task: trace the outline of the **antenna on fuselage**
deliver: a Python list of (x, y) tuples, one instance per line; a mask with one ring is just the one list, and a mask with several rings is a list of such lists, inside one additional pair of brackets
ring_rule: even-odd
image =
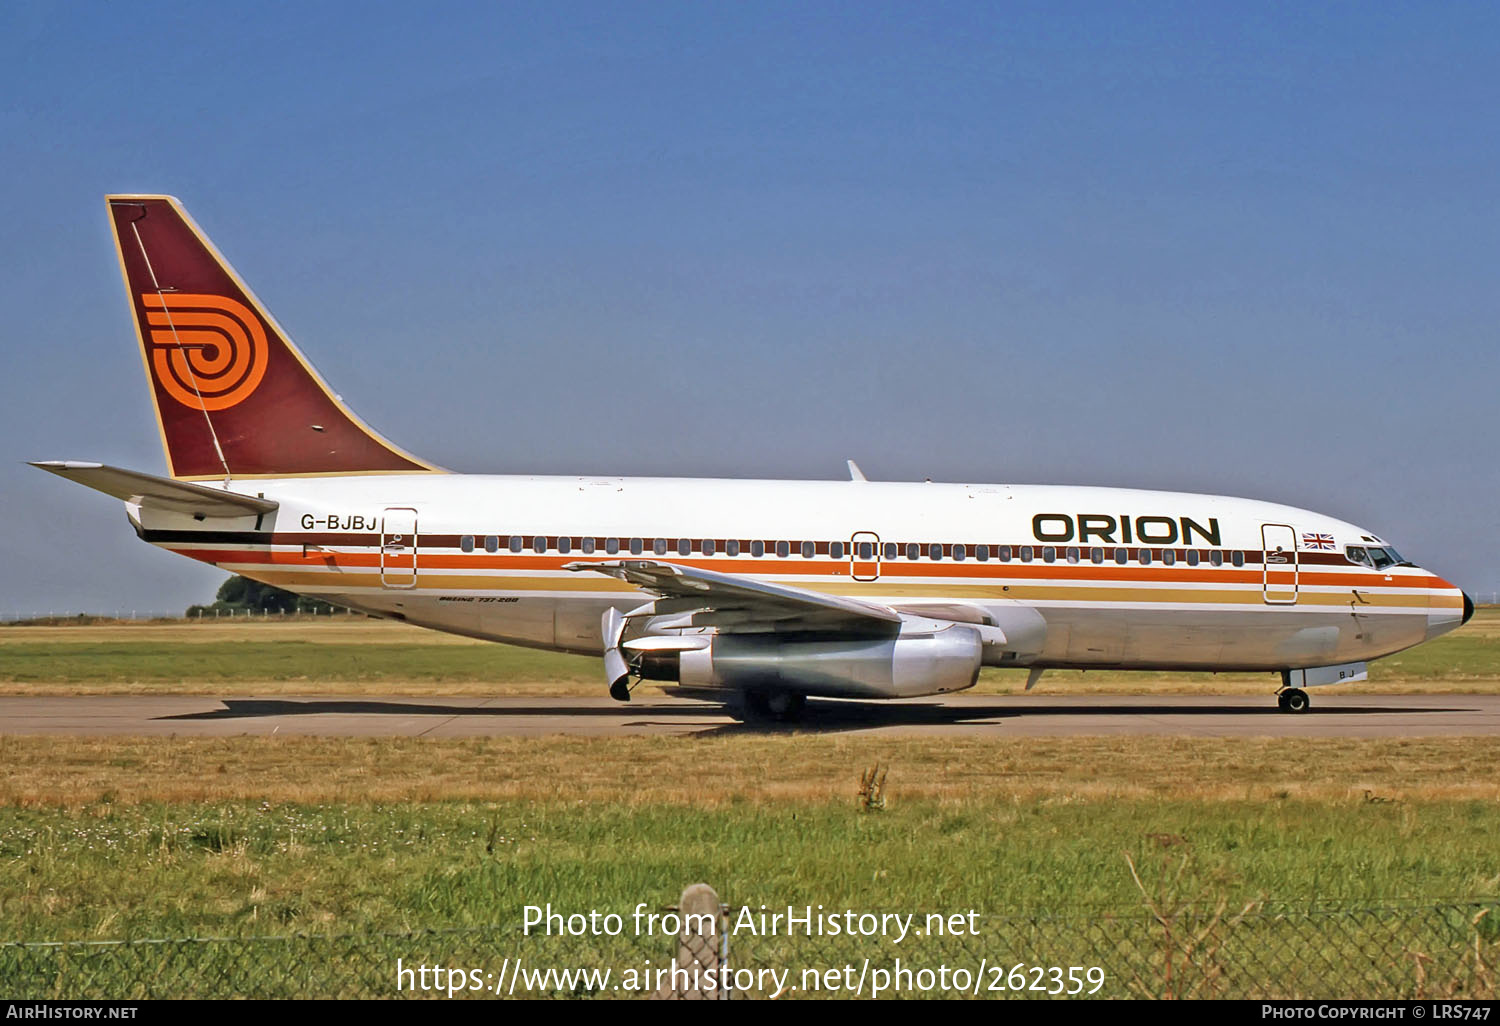
[(850, 476), (851, 482), (866, 482), (867, 478), (857, 464), (853, 459), (847, 459), (846, 462)]

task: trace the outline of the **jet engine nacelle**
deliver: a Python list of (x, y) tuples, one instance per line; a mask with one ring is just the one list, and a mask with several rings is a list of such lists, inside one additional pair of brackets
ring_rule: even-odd
[(716, 635), (706, 647), (695, 650), (648, 653), (640, 665), (644, 679), (676, 680), (686, 687), (785, 690), (820, 696), (864, 698), (898, 698), (957, 691), (974, 686), (981, 666), (982, 644), (978, 630), (960, 624), (931, 632), (870, 639), (800, 640), (795, 635), (753, 634)]

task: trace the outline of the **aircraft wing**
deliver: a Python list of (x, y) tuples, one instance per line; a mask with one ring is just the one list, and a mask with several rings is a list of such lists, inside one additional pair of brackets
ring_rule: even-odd
[(889, 631), (901, 625), (902, 615), (889, 607), (838, 596), (655, 560), (627, 559), (566, 563), (568, 570), (597, 572), (636, 585), (666, 600), (657, 604), (659, 613), (694, 613), (694, 625), (717, 625), (727, 630), (774, 626), (798, 629), (853, 629)]
[(226, 518), (254, 516), (274, 511), (280, 506), (276, 501), (229, 491), (213, 487), (90, 462), (64, 461), (42, 461), (29, 464), (119, 499), (149, 507), (211, 518)]

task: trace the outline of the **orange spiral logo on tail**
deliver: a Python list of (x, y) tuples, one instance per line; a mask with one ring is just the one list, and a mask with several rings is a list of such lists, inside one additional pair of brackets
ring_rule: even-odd
[(157, 380), (172, 397), (188, 407), (213, 411), (234, 407), (255, 391), (264, 375), (270, 350), (259, 318), (243, 304), (223, 296), (185, 293), (142, 294), (150, 330), (150, 363)]

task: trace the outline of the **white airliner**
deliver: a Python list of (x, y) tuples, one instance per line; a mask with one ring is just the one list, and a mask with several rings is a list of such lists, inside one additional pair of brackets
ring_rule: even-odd
[(453, 474), (396, 448), (349, 412), (172, 196), (121, 195), (106, 200), (169, 469), (166, 477), (82, 462), (43, 462), (36, 466), (125, 501), (129, 518), (142, 540), (235, 573), (365, 612), (477, 638), (602, 657), (610, 695), (627, 701), (632, 680), (678, 681), (684, 688), (740, 694), (757, 713), (794, 716), (807, 696), (899, 699), (971, 688), (983, 666), (1030, 668), (1029, 687), (1047, 667), (1280, 672), (1279, 707), (1304, 712), (1308, 686), (1365, 679), (1366, 662), (1429, 640), (1469, 620), (1474, 604), (1458, 587), (1409, 562), (1371, 530), (1303, 509), (1243, 498), (1087, 487), (870, 482), (850, 463), (850, 480), (833, 482), (500, 476)]

